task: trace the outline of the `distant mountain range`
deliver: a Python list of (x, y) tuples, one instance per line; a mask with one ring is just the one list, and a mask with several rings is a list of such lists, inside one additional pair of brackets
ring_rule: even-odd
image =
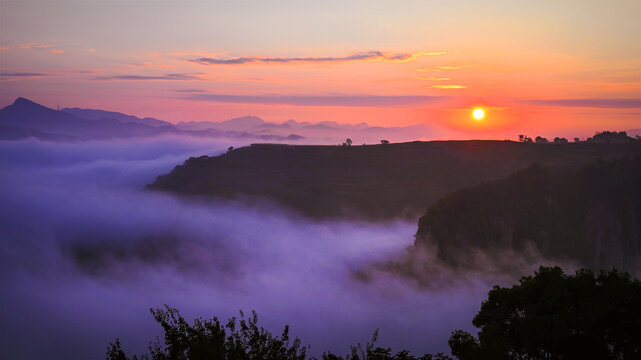
[(91, 120), (113, 119), (125, 123), (134, 123), (147, 125), (155, 127), (170, 126), (174, 126), (171, 123), (153, 118), (148, 117), (144, 118), (139, 118), (135, 116), (123, 114), (118, 112), (100, 110), (75, 108), (64, 108), (60, 110), (80, 118)]
[(426, 126), (394, 127), (372, 127), (365, 123), (355, 125), (324, 121), (315, 124), (290, 120), (279, 124), (267, 122), (256, 116), (246, 116), (219, 122), (181, 122), (177, 124), (149, 117), (142, 118), (117, 112), (94, 109), (66, 108), (55, 110), (21, 97), (12, 104), (0, 110), (0, 140), (17, 140), (31, 137), (52, 141), (77, 141), (103, 139), (149, 137), (164, 135), (181, 135), (201, 137), (211, 137), (265, 141), (276, 141), (295, 142), (305, 139), (319, 143), (336, 143), (344, 141), (348, 137), (359, 143), (363, 142), (376, 143), (383, 139), (394, 141), (404, 141), (425, 137), (429, 132)]
[(247, 116), (220, 122), (182, 122), (176, 125), (179, 129), (190, 130), (243, 131), (262, 135), (267, 134), (284, 136), (293, 132), (308, 139), (315, 139), (319, 143), (332, 144), (342, 142), (349, 138), (353, 140), (355, 144), (368, 143), (379, 143), (384, 139), (395, 142), (408, 141), (434, 135), (434, 131), (427, 126), (421, 125), (402, 127), (375, 127), (363, 122), (358, 124), (341, 124), (331, 121), (322, 121), (317, 123), (301, 122), (290, 120), (280, 123), (267, 122), (255, 116)]
[(33, 137), (43, 140), (60, 141), (76, 141), (123, 138), (131, 138), (150, 137), (162, 135), (181, 135), (201, 137), (217, 137), (251, 139), (270, 141), (291, 141), (302, 140), (301, 136), (293, 134), (283, 136), (271, 134), (254, 134), (241, 131), (219, 131), (212, 128), (197, 130), (182, 129), (168, 122), (152, 118), (141, 118), (116, 112), (89, 109), (67, 108), (60, 110), (56, 110), (46, 107), (24, 98), (17, 98), (14, 103), (0, 110), (0, 140), (16, 140)]

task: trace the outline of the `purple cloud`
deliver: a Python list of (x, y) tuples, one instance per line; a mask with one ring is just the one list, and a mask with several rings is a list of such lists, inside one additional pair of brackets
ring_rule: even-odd
[(525, 100), (524, 102), (532, 105), (549, 106), (578, 107), (609, 108), (641, 108), (641, 99), (623, 99), (619, 98), (611, 99), (603, 99), (593, 98), (591, 99), (559, 99), (537, 100)]
[(206, 57), (189, 60), (189, 61), (205, 65), (233, 65), (253, 63), (293, 63), (297, 62), (314, 63), (342, 62), (376, 60), (383, 61), (395, 61), (400, 62), (411, 61), (420, 56), (440, 55), (444, 55), (446, 52), (427, 52), (405, 53), (393, 53), (378, 51), (368, 51), (366, 52), (361, 52), (346, 56), (332, 57), (241, 57), (225, 59), (221, 58), (210, 58)]
[(205, 90), (197, 89), (176, 89), (175, 92), (188, 93), (206, 93), (206, 91)]
[(167, 74), (163, 75), (124, 75), (104, 76), (95, 78), (98, 80), (129, 80), (133, 81), (156, 80), (201, 80), (203, 79), (195, 75), (198, 74)]
[(219, 94), (192, 94), (182, 97), (180, 99), (228, 103), (244, 103), (274, 105), (317, 106), (342, 106), (365, 107), (390, 107), (411, 104), (427, 104), (434, 103), (449, 98), (445, 96), (413, 96), (415, 95), (401, 96), (367, 95), (309, 95), (241, 95)]
[(39, 73), (27, 72), (2, 72), (4, 73), (0, 73), (0, 79), (21, 78), (35, 77), (48, 76), (48, 74)]

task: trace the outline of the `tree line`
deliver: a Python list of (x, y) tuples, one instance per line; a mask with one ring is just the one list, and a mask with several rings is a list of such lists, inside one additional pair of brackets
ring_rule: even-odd
[[(583, 142), (606, 143), (622, 142), (641, 141), (641, 136), (637, 135), (633, 137), (627, 135), (626, 131), (603, 131), (601, 132), (597, 132), (593, 137), (589, 137), (584, 141), (577, 137), (572, 140), (576, 143)], [(540, 136), (536, 136), (534, 140), (530, 137), (522, 134), (518, 136), (520, 142), (529, 143), (536, 143), (541, 144), (552, 143), (559, 144), (568, 143), (568, 139), (561, 137), (556, 137), (551, 141), (544, 137)]]

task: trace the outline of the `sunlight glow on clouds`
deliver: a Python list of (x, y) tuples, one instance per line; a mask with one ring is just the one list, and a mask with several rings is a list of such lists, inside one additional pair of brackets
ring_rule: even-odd
[(447, 81), (451, 80), (450, 78), (446, 77), (415, 77), (411, 79), (417, 80), (428, 81)]
[(176, 80), (180, 81), (191, 80), (202, 80), (202, 78), (198, 77), (199, 74), (167, 74), (163, 75), (117, 75), (97, 77), (96, 80), (131, 80), (135, 81), (148, 80)]
[(274, 64), (297, 63), (320, 63), (343, 62), (366, 61), (406, 62), (413, 61), (422, 56), (431, 56), (444, 55), (447, 53), (442, 51), (434, 52), (400, 53), (396, 53), (377, 51), (369, 51), (356, 53), (351, 55), (334, 57), (249, 57), (227, 58), (213, 58), (205, 57), (189, 60), (189, 61), (204, 65), (232, 65), (256, 63), (270, 63)]
[(218, 94), (200, 94), (196, 93), (182, 97), (184, 99), (228, 103), (276, 104), (281, 105), (308, 106), (344, 106), (367, 107), (377, 107), (400, 106), (413, 104), (414, 105), (420, 104), (425, 105), (442, 101), (447, 99), (447, 97), (441, 96), (389, 96), (367, 95), (327, 95), (323, 96), (305, 95), (290, 96), (288, 95), (240, 95)]
[[(273, 121), (334, 121), (348, 123), (366, 122), (379, 126), (426, 124), (461, 129), (468, 117), (460, 113), (456, 119), (444, 109), (471, 106), (480, 99), (494, 106), (513, 108), (501, 123), (512, 134), (539, 129), (603, 129), (624, 130), (638, 128), (637, 104), (641, 96), (641, 43), (638, 35), (640, 2), (587, 2), (572, 0), (560, 3), (547, 0), (525, 4), (502, 0), (489, 0), (483, 3), (463, 1), (456, 6), (435, 2), (406, 2), (400, 7), (384, 1), (328, 1), (320, 3), (303, 1), (241, 2), (128, 2), (4, 2), (0, 14), (0, 58), (3, 87), (0, 96), (0, 107), (10, 104), (18, 97), (26, 97), (52, 107), (58, 106), (102, 108), (171, 121), (219, 121), (251, 114)], [(176, 91), (193, 88), (196, 81), (201, 97), (176, 97)], [(410, 101), (406, 99), (440, 98), (457, 97), (441, 101)], [(608, 113), (585, 112), (587, 107)], [(581, 17), (568, 16), (581, 9)]]
[(430, 88), (443, 89), (464, 89), (468, 87), (465, 85), (450, 84), (446, 84), (444, 85), (434, 85), (430, 86)]
[(41, 48), (49, 48), (54, 46), (56, 45), (39, 42), (28, 42), (30, 43), (26, 43), (17, 45), (17, 48), (22, 49)]

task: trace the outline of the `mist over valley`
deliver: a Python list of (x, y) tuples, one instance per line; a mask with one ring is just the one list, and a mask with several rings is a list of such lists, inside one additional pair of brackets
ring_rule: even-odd
[[(259, 119), (249, 117), (200, 128), (194, 124), (168, 125), (156, 119), (131, 117), (119, 113), (77, 109), (52, 110), (23, 99), (0, 111), (1, 124), (24, 130), (24, 137), (11, 129), (0, 143), (0, 220), (0, 284), (3, 289), (1, 313), (6, 331), (0, 343), (9, 358), (101, 358), (107, 343), (117, 338), (129, 354), (143, 354), (153, 336), (162, 334), (147, 311), (167, 304), (180, 309), (185, 318), (237, 316), (239, 310), (257, 310), (263, 326), (275, 332), (287, 323), (315, 357), (326, 351), (349, 353), (349, 345), (367, 341), (375, 329), (380, 329), (379, 341), (395, 350), (406, 349), (416, 353), (449, 353), (448, 339), (456, 328), (473, 332), (471, 320), (492, 284), (508, 285), (543, 265), (558, 265), (570, 272), (583, 267), (596, 269), (614, 266), (638, 276), (640, 256), (639, 141), (625, 135), (608, 135), (624, 141), (542, 144), (508, 141), (440, 141), (400, 143), (316, 145), (312, 137), (290, 138), (282, 137), (238, 136), (266, 124)], [(107, 125), (117, 129), (108, 136), (99, 136)], [(130, 126), (145, 130), (131, 137)], [(289, 123), (289, 128), (309, 126)]]

